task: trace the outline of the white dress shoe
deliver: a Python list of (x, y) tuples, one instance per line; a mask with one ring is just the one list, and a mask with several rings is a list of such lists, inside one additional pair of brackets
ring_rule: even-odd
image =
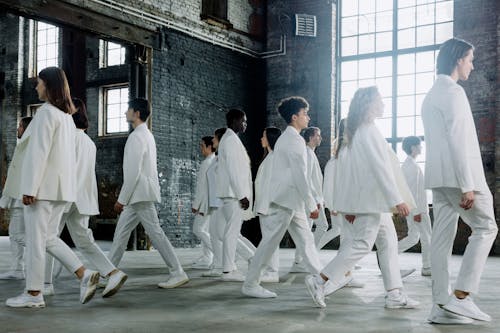
[(40, 293), (36, 296), (33, 296), (26, 292), (23, 292), (22, 294), (16, 297), (11, 298), (7, 299), (6, 304), (6, 306), (10, 307), (19, 308), (23, 308), (25, 307), (30, 308), (37, 307), (41, 308), (45, 307), (45, 304), (42, 293)]
[(80, 303), (84, 304), (91, 300), (95, 293), (99, 279), (99, 272), (87, 269), (86, 269), (80, 283)]
[(433, 275), (431, 273), (431, 268), (429, 267), (422, 267), (421, 271), (421, 275), (424, 276), (429, 276)]
[(183, 270), (182, 272), (174, 274), (172, 273), (169, 278), (166, 282), (159, 283), (158, 286), (160, 288), (170, 289), (178, 287), (185, 284), (190, 281), (187, 275)]
[(214, 268), (213, 268), (208, 271), (203, 273), (202, 276), (205, 277), (221, 277), (223, 273), (222, 274), (222, 269)]
[(110, 297), (117, 293), (119, 289), (123, 286), (128, 277), (125, 273), (121, 271), (118, 271), (109, 276), (107, 285), (106, 286), (102, 294), (102, 297), (105, 298)]
[(52, 283), (45, 283), (44, 286), (44, 288), (42, 292), (44, 296), (51, 296), (55, 295), (55, 291), (54, 287)]
[(455, 296), (452, 296), (449, 302), (445, 305), (443, 307), (444, 310), (469, 318), (482, 321), (487, 321), (487, 322), (491, 321), (491, 317), (487, 314), (481, 311), (473, 301), (471, 297), (467, 296), (463, 299), (459, 299)]
[(308, 275), (305, 279), (305, 283), (308, 291), (313, 300), (313, 301), (317, 306), (321, 308), (325, 308), (326, 306), (324, 299), (325, 295), (324, 291), (324, 287), (325, 283), (321, 283), (320, 278), (322, 281), (322, 278), (318, 275)]
[(310, 272), (305, 265), (302, 260), (302, 262), (298, 263), (296, 263), (295, 261), (290, 270), (290, 273), (310, 273)]
[(267, 271), (263, 273), (260, 280), (261, 283), (278, 283), (279, 281), (279, 274), (276, 272), (267, 272)]
[(410, 275), (416, 271), (416, 269), (412, 268), (413, 269), (400, 270), (400, 272), (401, 278), (404, 278)]
[(24, 273), (24, 271), (20, 270), (14, 270), (10, 271), (3, 273), (0, 274), (0, 280), (21, 280), (25, 278)]
[(392, 309), (412, 309), (417, 308), (420, 304), (419, 302), (410, 298), (410, 297), (400, 290), (396, 289), (396, 290), (389, 291), (385, 297), (385, 308)]
[(273, 298), (277, 297), (277, 294), (266, 289), (258, 285), (254, 286), (247, 286), (243, 283), (242, 289), (242, 293), (247, 296), (251, 297), (260, 298)]
[(245, 277), (240, 271), (236, 270), (226, 273), (223, 273), (221, 279), (222, 281), (233, 282), (243, 282), (245, 281)]
[(445, 310), (441, 306), (434, 304), (432, 308), (431, 312), (428, 318), (429, 323), (436, 324), (470, 324), (474, 322), (472, 319), (455, 314)]

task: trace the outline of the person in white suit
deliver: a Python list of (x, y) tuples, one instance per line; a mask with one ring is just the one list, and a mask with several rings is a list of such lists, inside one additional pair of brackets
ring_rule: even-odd
[(406, 220), (408, 228), (407, 236), (402, 239), (398, 242), (398, 251), (401, 253), (409, 249), (418, 243), (419, 239), (421, 244), (422, 260), (421, 276), (431, 276), (430, 246), (431, 240), (431, 222), (429, 214), (426, 192), (425, 191), (423, 174), (420, 168), (416, 162), (416, 158), (421, 152), (421, 141), (419, 137), (414, 136), (410, 136), (403, 139), (402, 148), (405, 152), (407, 156), (401, 167), (406, 180), (416, 202), (416, 208), (412, 210)]
[(197, 174), (197, 181), (194, 200), (192, 204), (192, 211), (195, 215), (193, 225), (193, 232), (197, 238), (201, 239), (202, 256), (193, 263), (192, 268), (201, 269), (207, 269), (211, 266), (213, 258), (211, 240), (209, 230), (209, 226), (211, 215), (209, 203), (209, 193), (207, 171), (215, 158), (215, 149), (213, 146), (213, 136), (203, 136), (200, 142), (200, 150), (204, 159), (201, 164)]
[[(216, 177), (217, 189), (217, 195), (223, 202), (220, 208), (220, 216), (224, 222), (223, 243), (223, 271), (222, 280), (229, 281), (243, 281), (244, 277), (240, 271), (238, 271), (235, 262), (236, 250), (243, 220), (249, 220), (252, 216), (249, 208), (252, 202), (253, 192), (250, 159), (245, 148), (238, 135), (245, 132), (247, 127), (246, 115), (242, 110), (236, 109), (230, 109), (226, 114), (226, 120), (228, 128), (222, 137), (218, 146), (218, 161)], [(243, 211), (248, 211), (248, 214), (244, 214)]]
[[(22, 144), (17, 143), (7, 174), (7, 178), (2, 195), (0, 199), (0, 208), (5, 209), (9, 209), (10, 217), (8, 232), (9, 232), (10, 249), (12, 254), (13, 259), (9, 271), (0, 274), (0, 280), (15, 280), (24, 279), (24, 263), (23, 259), (24, 255), (25, 233), (23, 205), (22, 200), (18, 199), (19, 194), (9, 193), (9, 186), (14, 182), (20, 182), (20, 173), (19, 171), (22, 165), (22, 160), (28, 140), (24, 140)], [(19, 141), (27, 129), (33, 117), (25, 117), (20, 120), (17, 130), (17, 137)], [(13, 179), (17, 176), (19, 179)]]
[(7, 300), (6, 305), (10, 307), (45, 307), (42, 291), (44, 283), (46, 251), (61, 262), (70, 272), (74, 272), (80, 280), (80, 301), (85, 304), (94, 296), (100, 273), (85, 268), (74, 253), (58, 236), (58, 228), (67, 203), (76, 201), (76, 184), (74, 172), (76, 166), (75, 147), (75, 127), (71, 115), (75, 110), (69, 91), (69, 87), (64, 71), (56, 67), (49, 67), (42, 70), (38, 75), (36, 88), (39, 99), (45, 102), (37, 111), (29, 127), (30, 131), (28, 146), (22, 165), (22, 174), (19, 191), (23, 196), (26, 237), (25, 261), (26, 267), (26, 290), (19, 296)]
[[(269, 229), (272, 224), (268, 223), (270, 200), (269, 201), (271, 189), (269, 186), (273, 163), (273, 150), (278, 139), (281, 134), (281, 129), (274, 127), (268, 127), (264, 129), (261, 139), (261, 144), (265, 152), (264, 158), (259, 167), (258, 170), (255, 181), (255, 191), (254, 214), (259, 216), (259, 222), (262, 235), (271, 233), (273, 229)], [(272, 256), (268, 264), (261, 277), (261, 282), (279, 282), (279, 246)]]
[(111, 248), (108, 255), (112, 264), (118, 266), (123, 256), (131, 233), (138, 224), (142, 224), (147, 234), (169, 269), (170, 273), (168, 280), (157, 285), (161, 288), (175, 288), (188, 282), (189, 278), (184, 271), (175, 253), (174, 249), (161, 227), (154, 202), (159, 203), (161, 199), (159, 181), (157, 169), (157, 159), (155, 139), (145, 123), (150, 115), (150, 106), (148, 100), (141, 98), (135, 98), (129, 102), (129, 107), (126, 113), (127, 120), (134, 129), (128, 138), (124, 148), (123, 169), (123, 184), (117, 201), (113, 209), (120, 214), (115, 231)]
[[(97, 182), (95, 172), (96, 146), (85, 132), (88, 127), (88, 119), (85, 105), (82, 100), (73, 97), (73, 102), (77, 111), (72, 116), (74, 122), (76, 127), (76, 168), (73, 173), (76, 179), (77, 191), (76, 201), (67, 206), (61, 220), (60, 231), (66, 226), (72, 239), (80, 253), (96, 267), (102, 277), (106, 277), (108, 280), (106, 287), (103, 292), (102, 297), (111, 297), (118, 291), (127, 279), (127, 275), (115, 267), (109, 260), (96, 243), (93, 237), (92, 230), (88, 226), (90, 216), (99, 214)], [(52, 282), (53, 259), (48, 261), (44, 290), (44, 295), (51, 295), (55, 294)]]
[(318, 274), (306, 276), (306, 286), (315, 304), (320, 307), (325, 307), (325, 281), (338, 285), (345, 279), (347, 272), (353, 269), (355, 264), (370, 252), (374, 244), (376, 244), (386, 293), (385, 308), (414, 308), (419, 304), (404, 293), (399, 268), (396, 231), (390, 215), (394, 211), (405, 216), (409, 213), (410, 207), (415, 205), (413, 199), (402, 174), (397, 157), (379, 131), (373, 120), (383, 114), (384, 104), (376, 86), (357, 89), (350, 104), (346, 128), (346, 144), (340, 147), (334, 176), (333, 209), (339, 212), (350, 222), (347, 226), (353, 238), (346, 246), (342, 246), (334, 259)]
[(308, 115), (309, 105), (304, 98), (294, 96), (281, 100), (277, 110), (288, 125), (286, 129), (277, 140), (273, 156), (273, 161), (269, 184), (269, 199), (270, 205), (267, 213), (268, 217), (266, 222), (268, 231), (264, 233), (249, 267), (246, 279), (242, 287), (242, 293), (250, 297), (265, 298), (278, 297), (275, 293), (260, 286), (260, 276), (277, 248), (286, 231), (288, 230), (307, 268), (311, 272), (319, 272), (322, 266), (314, 243), (314, 239), (307, 218), (306, 211), (312, 219), (318, 218), (319, 212), (317, 203), (313, 196), (307, 174), (307, 155), (305, 142), (299, 132), (307, 127), (310, 119)]
[[(486, 182), (474, 120), (465, 91), (457, 82), (467, 80), (473, 68), (473, 45), (463, 40), (454, 38), (447, 41), (441, 46), (437, 59), (437, 79), (423, 101), (422, 112), (426, 146), (425, 187), (432, 190), (434, 220), (431, 244), (431, 265), (433, 285), (433, 307), (428, 320), (435, 323), (451, 323), (466, 324), (475, 320), (490, 321), (491, 317), (480, 310), (474, 302), (471, 295), (478, 293), (480, 279), (490, 250), (498, 231), (494, 214), (492, 195)], [(461, 266), (452, 292), (450, 287), (448, 263), (457, 229), (457, 225), (459, 216), (471, 228), (472, 232), (465, 250)]]

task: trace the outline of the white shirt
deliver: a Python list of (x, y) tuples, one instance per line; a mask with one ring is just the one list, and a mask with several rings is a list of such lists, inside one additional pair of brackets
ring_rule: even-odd
[(313, 149), (306, 145), (307, 156), (308, 160), (308, 178), (310, 181), (312, 194), (315, 199), (317, 204), (324, 204), (323, 193), (323, 175), (319, 163), (318, 159)]
[(205, 158), (202, 162), (198, 171), (197, 176), (197, 181), (195, 193), (195, 197), (193, 202), (192, 207), (201, 213), (205, 215), (208, 211), (209, 205), (209, 192), (207, 176), (207, 171), (209, 167), (213, 162), (215, 158), (215, 153), (212, 153)]
[(208, 204), (210, 208), (218, 208), (222, 206), (222, 200), (217, 197), (217, 186), (216, 177), (218, 162), (218, 157), (216, 156), (211, 161), (207, 168), (207, 174), (208, 196)]
[(270, 204), (270, 194), (271, 188), (269, 187), (271, 175), (273, 164), (273, 151), (270, 151), (259, 166), (257, 174), (255, 181), (255, 191), (254, 214), (267, 215)]
[(488, 190), (483, 168), (482, 159), (473, 117), (467, 97), (463, 88), (459, 85), (448, 75), (438, 75), (433, 86), (424, 99), (422, 107), (422, 118), (424, 127), (426, 146), (425, 187), (430, 188), (448, 187), (461, 189), (462, 193), (468, 192), (473, 190), (480, 191)]
[(415, 160), (412, 156), (408, 156), (404, 162), (401, 167), (403, 173), (410, 190), (415, 200), (416, 207), (413, 213), (415, 215), (428, 212), (428, 207), (426, 194), (424, 184), (424, 178), (421, 170)]

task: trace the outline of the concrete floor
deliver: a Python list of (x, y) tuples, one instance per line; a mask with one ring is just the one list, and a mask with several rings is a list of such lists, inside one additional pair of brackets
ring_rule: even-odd
[[(202, 270), (185, 269), (192, 280), (185, 286), (171, 290), (158, 289), (156, 284), (165, 280), (167, 271), (159, 255), (154, 251), (126, 252), (120, 268), (129, 274), (129, 279), (120, 292), (112, 298), (102, 299), (98, 293), (90, 303), (83, 305), (78, 302), (78, 283), (68, 272), (64, 272), (55, 282), (56, 296), (46, 297), (47, 308), (43, 309), (13, 309), (5, 307), (4, 302), (7, 298), (19, 294), (24, 286), (24, 281), (0, 281), (0, 332), (61, 332), (94, 332), (119, 333), (180, 332), (334, 332), (344, 333), (359, 332), (366, 333), (399, 332), (474, 332), (480, 329), (481, 333), (500, 332), (499, 294), (500, 258), (490, 258), (483, 276), (481, 293), (476, 298), (477, 304), (494, 318), (491, 323), (477, 323), (467, 326), (449, 326), (429, 325), (426, 320), (431, 304), (431, 280), (415, 273), (405, 279), (405, 287), (409, 295), (421, 302), (421, 308), (414, 310), (384, 310), (384, 291), (374, 252), (359, 262), (363, 269), (355, 271), (357, 278), (367, 283), (364, 289), (342, 289), (328, 298), (326, 310), (315, 308), (304, 286), (304, 274), (288, 274), (295, 251), (283, 248), (280, 252), (281, 258), (281, 280), (279, 284), (267, 284), (268, 289), (278, 292), (278, 298), (264, 300), (244, 297), (240, 292), (241, 283), (225, 282), (201, 277)], [(10, 257), (7, 237), (0, 237), (0, 272), (8, 268)], [(187, 267), (199, 256), (199, 249), (176, 249), (182, 264)], [(402, 268), (420, 268), (420, 254), (404, 253), (400, 258)], [(325, 264), (337, 251), (323, 250), (320, 257)], [(452, 275), (456, 276), (461, 257), (454, 256), (452, 260)], [(241, 269), (246, 271), (246, 263), (240, 262)], [(102, 243), (103, 249), (109, 248), (109, 243)]]

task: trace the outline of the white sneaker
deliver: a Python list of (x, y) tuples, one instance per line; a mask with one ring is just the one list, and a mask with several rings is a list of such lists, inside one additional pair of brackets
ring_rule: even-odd
[(45, 283), (44, 286), (44, 288), (42, 292), (44, 296), (51, 296), (55, 295), (55, 291), (54, 287), (52, 283)]
[(345, 285), (345, 287), (352, 288), (363, 288), (365, 287), (365, 283), (353, 277), (353, 279)]
[(269, 272), (265, 271), (261, 276), (260, 282), (263, 283), (278, 283), (279, 281), (279, 274), (276, 272)]
[(235, 270), (228, 273), (223, 273), (221, 279), (223, 280), (221, 281), (234, 282), (243, 282), (245, 281), (245, 277), (240, 271), (236, 270)]
[(205, 277), (221, 277), (223, 273), (222, 274), (222, 269), (213, 268), (208, 271), (203, 273), (202, 276)]
[(241, 290), (243, 294), (250, 297), (261, 298), (273, 298), (277, 297), (277, 294), (268, 290), (264, 288), (259, 285), (253, 286), (248, 286), (244, 284), (243, 285)]
[(385, 297), (385, 308), (392, 309), (413, 309), (418, 307), (420, 303), (417, 301), (412, 299), (400, 290), (395, 290), (389, 291)]
[(431, 268), (429, 267), (422, 267), (421, 271), (421, 275), (424, 276), (430, 276), (432, 275), (431, 270)]
[(416, 271), (416, 269), (412, 268), (413, 269), (400, 270), (400, 274), (402, 279), (410, 275)]
[(352, 275), (346, 275), (342, 280), (337, 283), (335, 283), (330, 280), (326, 281), (324, 285), (324, 295), (327, 296), (344, 287), (351, 281), (353, 280), (353, 279)]
[(109, 276), (107, 285), (106, 286), (102, 294), (102, 297), (105, 298), (110, 297), (117, 293), (119, 289), (123, 286), (128, 277), (124, 272), (118, 270), (118, 271), (113, 274)]
[(28, 308), (37, 307), (41, 308), (45, 307), (45, 304), (42, 293), (40, 293), (36, 296), (31, 295), (25, 291), (20, 295), (19, 296), (7, 299), (6, 304), (6, 306), (10, 307), (19, 308), (27, 307)]
[(0, 274), (0, 280), (21, 280), (25, 278), (24, 273), (24, 271), (20, 270), (14, 270), (10, 271), (3, 273)]
[(450, 312), (445, 310), (441, 306), (434, 304), (432, 308), (431, 312), (427, 320), (433, 324), (470, 324), (474, 322), (472, 319), (459, 315)]
[(84, 304), (91, 300), (95, 293), (99, 279), (99, 272), (87, 269), (86, 269), (80, 283), (80, 303)]
[(469, 295), (463, 299), (459, 299), (455, 296), (452, 296), (449, 302), (445, 305), (443, 307), (444, 310), (466, 317), (477, 320), (483, 321), (487, 321), (487, 322), (491, 321), (491, 317), (487, 314), (481, 311), (473, 301)]
[(290, 271), (290, 273), (310, 273), (310, 272), (302, 261), (302, 262), (299, 263), (295, 262), (294, 263), (291, 268)]
[(100, 276), (99, 281), (97, 285), (97, 288), (105, 288), (107, 286), (108, 282), (108, 277), (104, 277)]
[(169, 278), (166, 282), (159, 283), (158, 286), (159, 288), (170, 289), (178, 287), (185, 284), (189, 282), (189, 278), (185, 272), (181, 271), (180, 273), (176, 273), (176, 274), (172, 273)]
[(323, 284), (318, 281), (322, 278), (318, 275), (308, 275), (305, 279), (305, 283), (308, 291), (313, 300), (313, 301), (318, 307), (325, 308), (326, 306), (324, 299), (325, 295), (324, 290), (324, 282)]
[(212, 258), (208, 258), (208, 257), (203, 256), (199, 258), (191, 265), (191, 268), (196, 269), (210, 269), (210, 267), (212, 263)]

